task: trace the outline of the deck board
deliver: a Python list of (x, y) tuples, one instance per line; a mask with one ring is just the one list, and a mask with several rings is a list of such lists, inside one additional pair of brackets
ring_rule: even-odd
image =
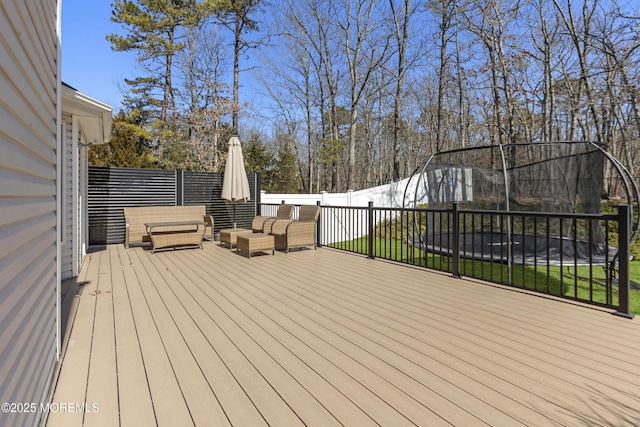
[[(236, 269), (228, 265), (224, 272), (217, 272), (221, 276), (217, 278), (215, 287), (209, 289), (210, 309), (220, 311), (220, 321), (224, 322), (225, 328), (239, 329), (251, 339), (252, 343), (245, 342), (242, 351), (249, 360), (254, 360), (260, 352), (256, 352), (255, 345), (267, 350), (268, 355), (291, 375), (296, 378), (299, 383), (324, 406), (342, 423), (346, 425), (375, 425), (373, 419), (354, 403), (351, 399), (345, 398), (340, 389), (325, 378), (302, 356), (289, 348), (290, 342), (281, 340), (264, 330), (257, 320), (237, 306), (238, 301), (231, 298), (225, 291), (226, 286), (236, 285), (244, 279), (238, 274), (242, 267), (239, 263)], [(350, 382), (345, 378), (340, 379), (345, 382)]]
[[(214, 401), (219, 403), (215, 407), (218, 412), (216, 416), (218, 420), (210, 419), (215, 426), (234, 422), (240, 425), (266, 425), (260, 414), (246, 397), (242, 390), (234, 386), (236, 382), (229, 378), (221, 378), (218, 372), (229, 371), (221, 362), (216, 363), (215, 342), (207, 339), (202, 330), (204, 325), (197, 322), (194, 313), (199, 308), (196, 301), (183, 289), (186, 283), (186, 277), (176, 277), (172, 268), (160, 260), (161, 256), (152, 258), (148, 265), (156, 270), (151, 276), (154, 280), (154, 285), (161, 296), (176, 325), (182, 333), (186, 348), (185, 351), (189, 351), (200, 368), (208, 390), (200, 396), (203, 404), (210, 405)], [(226, 403), (224, 412), (221, 405), (222, 402)], [(163, 268), (162, 277), (159, 276)], [(204, 385), (199, 386), (204, 389)]]
[[(122, 425), (156, 425), (156, 420), (140, 344), (140, 337), (132, 309), (132, 304), (126, 278), (133, 279), (131, 264), (128, 254), (121, 245), (108, 247), (112, 258), (113, 274), (113, 295), (114, 327), (116, 334), (116, 355), (118, 362), (118, 382), (119, 414)], [(117, 259), (117, 265), (113, 264)]]
[[(406, 335), (390, 328), (379, 326), (371, 329), (370, 321), (351, 319), (358, 321), (349, 328), (342, 326), (347, 313), (343, 316), (327, 316), (317, 313), (314, 317), (319, 327), (309, 328), (314, 333), (324, 336), (326, 341), (338, 346), (355, 360), (362, 360), (371, 372), (383, 375), (385, 379), (399, 388), (406, 391), (411, 397), (424, 396), (417, 401), (428, 401), (434, 399), (433, 391), (427, 388), (440, 381), (440, 387), (435, 387), (444, 396), (449, 395), (448, 401), (454, 401), (458, 398), (459, 390), (445, 383), (441, 383), (443, 379), (447, 382), (446, 375), (442, 375), (442, 371), (450, 369), (443, 363), (438, 361), (431, 355), (416, 348), (415, 338), (412, 351), (405, 351), (402, 341)], [(479, 422), (473, 419), (457, 419), (455, 424)], [(506, 419), (507, 424), (513, 424), (514, 420)], [(493, 425), (497, 423), (495, 415), (492, 419)], [(411, 341), (410, 335), (404, 341)], [(399, 354), (405, 360), (398, 360)], [(482, 390), (482, 394), (486, 395), (487, 390)], [(434, 372), (440, 373), (434, 377)], [(429, 371), (424, 370), (428, 365)], [(405, 374), (400, 378), (399, 373)], [(423, 419), (424, 415), (416, 420)]]
[[(114, 245), (94, 254), (84, 263), (80, 277), (84, 282), (76, 310), (53, 402), (98, 400), (101, 412), (85, 414), (84, 421), (94, 425), (404, 425), (604, 425), (635, 425), (640, 415), (640, 322), (619, 318), (600, 308), (474, 280), (455, 279), (441, 273), (328, 249), (308, 250), (244, 257), (213, 242), (205, 242), (204, 249), (157, 252)], [(84, 417), (76, 414), (51, 414), (48, 426), (81, 426)]]
[[(311, 315), (311, 322), (325, 323), (324, 328), (330, 331), (335, 331), (341, 328), (343, 323), (354, 323), (350, 316), (350, 310), (344, 311), (342, 315), (338, 314), (334, 316), (334, 312), (329, 310), (331, 306), (331, 301), (323, 302), (323, 309), (321, 313), (315, 313), (316, 306), (321, 300), (316, 294), (305, 295), (300, 287), (299, 275), (296, 273), (289, 278), (289, 284), (281, 279), (277, 290), (271, 289), (281, 295), (281, 299), (274, 301), (273, 306), (279, 310), (283, 310), (288, 307), (302, 307), (303, 317), (309, 318)], [(452, 412), (458, 412), (458, 422), (478, 422), (478, 420), (453, 405), (438, 395), (430, 392), (422, 386), (405, 388), (405, 404), (409, 405), (416, 395), (432, 400), (438, 398), (443, 406), (448, 404)], [(422, 413), (423, 421), (430, 421), (430, 425), (440, 421), (440, 417), (429, 418), (429, 414)], [(362, 354), (355, 356), (357, 360), (367, 360), (373, 358), (370, 353), (362, 358)], [(333, 332), (330, 343), (334, 343), (340, 337)], [(353, 341), (355, 333), (347, 334), (347, 338), (341, 340)], [(267, 295), (263, 294), (258, 299), (264, 301)], [(411, 381), (410, 378), (402, 378), (397, 381)], [(356, 351), (358, 346), (351, 346), (350, 351)], [(392, 387), (386, 387), (384, 391), (388, 393)], [(326, 319), (333, 319), (331, 323), (327, 324)], [(314, 324), (304, 326), (310, 329)], [(301, 317), (298, 317), (297, 322), (301, 323)], [(316, 326), (314, 332), (318, 333)], [(296, 314), (300, 316), (300, 311)], [(322, 348), (322, 344), (317, 346)], [(410, 397), (406, 398), (408, 393)]]
[(113, 266), (112, 251), (105, 251), (102, 255), (97, 285), (97, 289), (89, 294), (89, 298), (95, 298), (94, 324), (86, 394), (86, 404), (90, 406), (94, 403), (98, 403), (99, 411), (95, 412), (92, 408), (85, 411), (84, 418), (84, 424), (99, 427), (108, 427), (119, 424), (119, 417), (116, 354), (113, 301)]
[(128, 251), (130, 264), (123, 267), (128, 293), (138, 335), (148, 385), (157, 424), (162, 426), (183, 425), (194, 425), (163, 342), (156, 326), (151, 308), (148, 303), (142, 288), (151, 286), (150, 279), (146, 274), (142, 264), (135, 251)]
[[(240, 280), (236, 277), (236, 283), (229, 281), (229, 287), (218, 288), (221, 296), (227, 301), (227, 308), (232, 305), (242, 312), (243, 316), (236, 321), (247, 330), (253, 330), (254, 339), (264, 346), (277, 342), (291, 352), (295, 354), (298, 359), (319, 374), (330, 384), (335, 388), (349, 395), (354, 404), (378, 423), (390, 425), (403, 425), (407, 423), (406, 418), (378, 396), (370, 392), (367, 387), (354, 378), (355, 371), (348, 374), (344, 367), (337, 364), (331, 363), (330, 359), (336, 357), (336, 353), (328, 346), (324, 346), (320, 343), (309, 340), (310, 336), (304, 341), (297, 338), (301, 331), (295, 319), (285, 319), (277, 323), (263, 304), (259, 309), (255, 306), (258, 301), (248, 301), (231, 288), (239, 285)], [(357, 420), (345, 420), (346, 424)]]
[(191, 417), (195, 425), (205, 425), (209, 422), (215, 425), (223, 425), (228, 424), (228, 420), (203, 374), (201, 366), (195, 358), (190, 349), (186, 338), (183, 334), (189, 334), (194, 326), (190, 324), (180, 324), (180, 319), (175, 318), (184, 314), (180, 311), (184, 309), (173, 293), (167, 291), (167, 285), (164, 281), (164, 272), (158, 271), (151, 262), (143, 262), (139, 259), (134, 258), (134, 262), (146, 273), (144, 282), (139, 276), (142, 291), (149, 309), (153, 314), (153, 321), (167, 355), (182, 395), (187, 405)]
[[(341, 334), (346, 342), (357, 343), (362, 348), (366, 348), (370, 353), (366, 356), (368, 364), (378, 362), (376, 368), (371, 371), (376, 372), (387, 363), (397, 363), (398, 342), (391, 336), (399, 330), (389, 326), (383, 335), (371, 331), (380, 330), (380, 327), (372, 328), (366, 324), (377, 321), (371, 318), (360, 319), (352, 315), (355, 307), (351, 305), (334, 307), (330, 300), (324, 301), (324, 307), (330, 308), (335, 312), (340, 314), (332, 318), (333, 324), (327, 325), (325, 329), (331, 331), (339, 330), (347, 318), (350, 324), (355, 325), (351, 330), (345, 327)], [(464, 398), (469, 405), (469, 399), (474, 400), (473, 396), (460, 396), (464, 391), (451, 386), (446, 379), (420, 368), (426, 362), (437, 363), (433, 360), (426, 359), (423, 354), (416, 353), (406, 356), (407, 361), (401, 361), (400, 365), (405, 373), (424, 388), (428, 385), (438, 384), (440, 392), (447, 399), (455, 403), (457, 399)], [(499, 425), (499, 419), (503, 418), (504, 425), (514, 425), (516, 421), (497, 413), (490, 414), (494, 408), (478, 400), (478, 412), (489, 413), (492, 425)], [(479, 423), (478, 419), (463, 419), (456, 419), (456, 424)], [(418, 396), (425, 395), (424, 391), (414, 388), (410, 391), (412, 396)], [(307, 298), (317, 302), (319, 297), (317, 291)], [(478, 394), (487, 395), (491, 390), (473, 390)], [(522, 417), (523, 408), (518, 408), (516, 404), (510, 406), (514, 406), (513, 411), (519, 411)], [(325, 312), (317, 318), (321, 323), (324, 317), (328, 317)], [(305, 300), (298, 300), (293, 305), (303, 305)], [(356, 360), (363, 357), (362, 354), (351, 356)], [(438, 368), (442, 370), (447, 369), (447, 365), (441, 364)], [(538, 417), (533, 413), (530, 422), (534, 422)], [(336, 337), (329, 337), (329, 342), (337, 342)], [(383, 360), (378, 361), (372, 357), (376, 355)], [(416, 330), (412, 330), (409, 336), (414, 335)], [(359, 338), (368, 336), (369, 340)], [(387, 323), (390, 316), (386, 315)], [(346, 292), (344, 286), (341, 291)], [(281, 303), (279, 307), (286, 305)], [(401, 336), (406, 333), (400, 332)], [(539, 425), (540, 420), (536, 421)]]
[(332, 363), (346, 375), (351, 376), (369, 390), (375, 390), (386, 403), (380, 407), (390, 413), (399, 411), (414, 422), (426, 422), (430, 425), (439, 425), (443, 420), (423, 405), (418, 397), (424, 397), (428, 394), (422, 387), (411, 387), (412, 379), (408, 377), (397, 379), (393, 376), (398, 372), (389, 365), (382, 364), (381, 371), (392, 371), (389, 375), (381, 374), (369, 368), (372, 363), (372, 355), (351, 342), (352, 336), (343, 337), (332, 330), (341, 329), (341, 324), (336, 322), (328, 327), (321, 325), (326, 320), (321, 316), (316, 316), (313, 310), (297, 310), (293, 307), (305, 307), (294, 300), (274, 297), (267, 292), (251, 292), (256, 287), (246, 279), (237, 281), (231, 285), (237, 295), (245, 300), (247, 304), (262, 305), (263, 317), (255, 313), (256, 318), (262, 318), (265, 322), (273, 322), (278, 324), (281, 330), (285, 330), (295, 337), (305, 337), (304, 343)]
[[(233, 372), (234, 376), (230, 378), (228, 388), (237, 390), (223, 390), (220, 396), (226, 399), (225, 407), (234, 407), (238, 412), (247, 413), (249, 395), (238, 396), (238, 392), (251, 393), (250, 400), (264, 417), (267, 422), (294, 425), (303, 424), (301, 420), (287, 404), (286, 400), (287, 396), (297, 396), (303, 391), (299, 384), (287, 377), (283, 368), (266, 355), (262, 349), (253, 342), (248, 334), (240, 332), (240, 328), (236, 329), (228, 322), (227, 332), (232, 328), (238, 332), (238, 339), (231, 341), (221, 326), (226, 322), (225, 317), (221, 318), (222, 310), (216, 303), (215, 294), (212, 299), (207, 289), (214, 284), (207, 280), (208, 274), (198, 275), (198, 265), (188, 257), (166, 260), (170, 263), (170, 270), (191, 275), (190, 281), (194, 286), (190, 289), (188, 298), (194, 301), (191, 313), (210, 340), (222, 363)], [(323, 419), (327, 422), (331, 421), (330, 414), (317, 405), (310, 404), (305, 398), (307, 417), (311, 419)], [(217, 391), (221, 389), (221, 382), (214, 379)], [(221, 367), (215, 374), (227, 374)], [(249, 353), (254, 355), (252, 360), (244, 356)], [(277, 382), (277, 387), (270, 386), (270, 382)], [(231, 379), (235, 380), (238, 384), (232, 384)], [(243, 354), (242, 349), (248, 349)]]
[[(56, 404), (69, 403), (86, 403), (86, 391), (88, 381), (95, 313), (95, 297), (90, 295), (98, 290), (98, 281), (103, 251), (88, 256), (80, 275), (85, 277), (84, 283), (79, 292), (79, 301), (76, 306), (76, 311), (68, 318), (73, 319), (73, 323), (67, 326), (68, 334), (68, 340), (63, 344), (62, 355), (63, 360), (52, 403)], [(84, 412), (52, 411), (48, 416), (48, 425), (59, 426), (83, 425)]]

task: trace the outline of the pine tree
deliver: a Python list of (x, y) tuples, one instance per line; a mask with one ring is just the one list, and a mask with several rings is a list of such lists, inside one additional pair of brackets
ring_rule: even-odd
[(150, 168), (157, 166), (157, 159), (153, 157), (149, 145), (150, 140), (148, 132), (137, 125), (135, 117), (128, 115), (121, 111), (113, 118), (111, 141), (107, 144), (92, 146), (89, 150), (89, 164), (92, 166), (115, 167)]
[(232, 116), (232, 125), (234, 133), (238, 133), (239, 86), (239, 59), (241, 54), (251, 47), (256, 46), (255, 42), (247, 41), (243, 36), (245, 33), (258, 30), (258, 22), (251, 18), (250, 15), (258, 11), (265, 2), (262, 0), (217, 0), (215, 3), (216, 13), (221, 23), (233, 33), (234, 56), (233, 54), (233, 99), (235, 106)]
[[(172, 120), (176, 113), (175, 108), (173, 74), (173, 62), (175, 54), (186, 47), (183, 40), (185, 27), (195, 26), (212, 13), (212, 2), (198, 2), (194, 0), (114, 0), (111, 21), (122, 24), (126, 31), (126, 35), (110, 34), (106, 36), (114, 51), (133, 51), (138, 53), (138, 60), (145, 75), (124, 81), (132, 88), (126, 102), (133, 104), (143, 102), (145, 108), (139, 110), (145, 114), (144, 119), (149, 123), (158, 122), (154, 126), (160, 130), (160, 135), (169, 129)], [(162, 154), (162, 138), (158, 138), (158, 153)]]

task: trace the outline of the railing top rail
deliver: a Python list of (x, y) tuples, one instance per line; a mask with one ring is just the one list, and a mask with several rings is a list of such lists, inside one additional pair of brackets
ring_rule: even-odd
[[(617, 220), (617, 214), (600, 214), (578, 213), (546, 212), (493, 210), (457, 209), (460, 214), (496, 215), (515, 216), (523, 216), (547, 218), (579, 219), (602, 220)], [(385, 207), (373, 206), (372, 209), (380, 211), (407, 212), (440, 212), (444, 213), (452, 211), (452, 208), (418, 208), (396, 207)], [(345, 206), (321, 205), (321, 209), (340, 209), (363, 210), (369, 209), (369, 206)], [(278, 206), (280, 203), (261, 203), (261, 205), (270, 206)], [(299, 208), (302, 204), (293, 204)]]
[[(462, 214), (482, 214), (497, 215), (518, 216), (558, 218), (575, 219), (591, 219), (614, 220), (618, 219), (616, 214), (600, 214), (578, 213), (545, 212), (521, 211), (488, 210), (475, 210), (459, 209), (458, 212)], [(448, 211), (451, 209), (445, 209)]]

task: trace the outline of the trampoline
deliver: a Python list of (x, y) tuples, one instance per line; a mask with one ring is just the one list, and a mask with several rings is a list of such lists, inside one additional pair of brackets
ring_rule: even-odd
[[(510, 236), (505, 233), (489, 232), (464, 232), (459, 235), (459, 244), (461, 258), (498, 262), (506, 264), (511, 260), (514, 264), (561, 266), (602, 266), (609, 265), (616, 260), (617, 248), (609, 245), (606, 250), (604, 245), (593, 244), (583, 241), (575, 242), (571, 239), (554, 236), (544, 236), (528, 234), (515, 234)], [(444, 233), (428, 235), (424, 234), (415, 237), (411, 244), (431, 253), (448, 256), (453, 254), (452, 233)]]
[[(601, 198), (605, 179), (615, 179), (619, 185), (622, 201), (630, 206), (632, 218), (639, 199), (637, 186), (628, 170), (613, 156), (597, 144), (590, 142), (548, 142), (482, 146), (435, 153), (419, 166), (408, 181), (405, 191), (405, 207), (426, 207), (428, 212), (424, 221), (407, 222), (407, 236), (410, 244), (427, 252), (443, 255), (452, 255), (454, 248), (453, 226), (450, 212), (454, 201), (464, 215), (481, 216), (479, 220), (466, 221), (459, 226), (458, 246), (462, 258), (513, 264), (582, 265), (611, 265), (616, 262), (617, 248), (607, 245), (605, 233), (599, 221), (588, 215), (600, 214)], [(637, 233), (639, 226), (638, 220), (630, 226), (632, 241)], [(562, 214), (584, 214), (579, 220)]]

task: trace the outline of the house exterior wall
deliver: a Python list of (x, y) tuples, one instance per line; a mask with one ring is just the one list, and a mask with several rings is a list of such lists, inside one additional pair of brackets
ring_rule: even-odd
[(63, 215), (61, 219), (61, 276), (62, 280), (68, 279), (77, 276), (87, 251), (88, 243), (87, 209), (88, 177), (88, 156), (87, 143), (78, 116), (65, 111), (65, 101), (63, 97), (62, 127), (63, 135), (62, 164), (60, 166), (62, 173), (62, 209)]
[(61, 277), (63, 281), (76, 275), (73, 266), (73, 253), (74, 249), (73, 238), (74, 237), (73, 228), (74, 208), (73, 203), (74, 191), (78, 191), (73, 186), (74, 157), (73, 148), (73, 131), (72, 116), (63, 111), (62, 116), (63, 147), (62, 154), (62, 162), (60, 166), (62, 173), (62, 209), (63, 215), (61, 219)]
[(62, 102), (61, 129), (63, 134), (59, 168), (61, 176), (61, 209), (62, 215), (60, 219), (61, 241), (60, 247), (61, 255), (61, 276), (62, 280), (77, 276), (83, 260), (87, 252), (88, 240), (87, 213), (88, 173), (88, 145), (107, 143), (110, 138), (112, 116), (112, 107), (87, 96), (63, 82), (62, 87)]
[[(58, 354), (58, 333), (56, 301), (59, 284), (58, 248), (57, 145), (60, 130), (58, 124), (60, 97), (59, 68), (60, 52), (60, 0), (25, 1), (21, 0), (2, 0), (0, 6), (0, 157), (0, 402), (45, 402)], [(35, 425), (43, 414), (37, 412), (6, 413), (0, 410), (0, 425)]]
[(77, 251), (79, 257), (76, 269), (78, 272), (87, 253), (89, 244), (88, 208), (88, 168), (88, 149), (86, 146), (82, 146), (79, 150), (79, 178), (82, 185), (79, 192), (79, 198), (78, 203), (79, 211), (77, 212), (78, 218), (78, 224), (77, 229), (80, 234), (79, 244)]

